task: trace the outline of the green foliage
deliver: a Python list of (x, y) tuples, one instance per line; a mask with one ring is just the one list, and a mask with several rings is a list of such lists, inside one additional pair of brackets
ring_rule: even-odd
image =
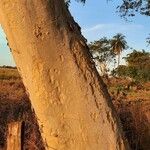
[(122, 0), (122, 3), (119, 7), (118, 5), (118, 9), (122, 17), (129, 16), (136, 16), (134, 15), (138, 12), (143, 15), (150, 16), (150, 0)]
[(96, 41), (90, 43), (89, 45), (90, 51), (92, 55), (95, 62), (99, 64), (99, 66), (98, 66), (101, 72), (102, 77), (103, 76), (107, 76), (107, 74), (109, 70), (108, 68), (108, 64), (111, 62), (115, 59), (115, 54), (113, 50), (111, 48), (110, 40), (109, 40), (105, 37), (103, 38), (102, 38)]
[(105, 66), (105, 70), (109, 71), (107, 70), (110, 70), (106, 67), (109, 63), (114, 61), (114, 65), (116, 62), (116, 54), (118, 57), (118, 67), (119, 65), (120, 59), (120, 55), (122, 51), (128, 47), (127, 44), (126, 39), (125, 41), (125, 36), (122, 34), (119, 33), (114, 36), (113, 37), (112, 39), (108, 39), (105, 37), (102, 38), (96, 41), (90, 43), (89, 45), (90, 51), (93, 57), (93, 59), (99, 62), (101, 67), (102, 67), (102, 64), (104, 68)]
[(143, 51), (145, 50), (141, 51), (138, 51), (134, 50), (133, 52), (127, 55), (127, 57), (125, 57), (126, 63), (127, 61), (127, 66), (118, 66), (113, 73), (115, 72), (115, 74), (121, 77), (129, 77), (135, 80), (136, 81), (150, 81), (150, 53)]
[(118, 75), (120, 77), (126, 77), (128, 75), (127, 72), (128, 67), (124, 65), (119, 65), (116, 69), (112, 71), (113, 76), (114, 75)]
[(102, 38), (96, 41), (90, 43), (89, 45), (90, 51), (92, 54), (94, 59), (96, 59), (100, 62), (107, 62), (105, 63), (112, 61), (112, 60), (115, 56), (115, 55), (111, 48), (110, 41), (111, 40), (109, 40), (105, 37), (103, 38)]
[(115, 56), (116, 56), (114, 52), (111, 48), (111, 45), (110, 40), (105, 37), (102, 38), (96, 41), (90, 43), (89, 45), (90, 51), (93, 57), (93, 59), (96, 63), (97, 65), (98, 63), (98, 66), (101, 72), (101, 75), (105, 76), (105, 75), (107, 76), (109, 70), (108, 65), (111, 62), (115, 60)]
[(150, 53), (148, 52), (143, 51), (145, 50), (141, 51), (138, 51), (134, 50), (133, 52), (127, 55), (127, 57), (125, 57), (125, 59), (129, 66), (132, 66), (137, 68), (140, 67), (140, 69), (147, 67), (148, 67), (147, 70), (150, 66), (149, 62), (150, 64)]

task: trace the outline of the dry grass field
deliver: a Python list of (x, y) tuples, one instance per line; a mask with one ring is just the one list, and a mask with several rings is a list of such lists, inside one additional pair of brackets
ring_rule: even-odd
[(150, 148), (150, 83), (141, 83), (143, 84), (137, 83), (133, 83), (130, 81), (123, 79), (112, 79), (109, 88), (108, 88), (110, 93), (112, 97), (113, 103), (121, 120), (122, 125), (125, 132), (126, 137), (128, 140), (132, 149), (135, 150), (149, 150)]
[[(132, 149), (135, 150), (146, 150), (150, 149), (150, 83), (139, 84), (133, 83), (127, 79), (111, 78), (106, 84), (108, 85), (108, 89), (112, 97), (113, 102), (117, 112), (120, 117), (123, 129), (125, 131), (125, 135), (129, 142)], [(35, 115), (31, 107), (29, 99), (16, 68), (0, 68), (0, 149), (4, 149), (6, 145), (7, 125), (10, 122), (15, 121), (19, 121), (21, 120), (25, 122), (23, 138), (23, 145), (25, 150), (44, 150), (40, 134)]]
[(20, 77), (17, 71), (17, 69), (9, 68), (0, 68), (0, 150), (1, 150), (5, 149), (6, 145), (7, 125), (9, 123), (15, 121), (24, 121), (25, 125), (24, 127), (23, 144), (24, 150), (44, 150), (44, 149), (40, 135), (39, 129), (36, 120), (33, 110), (32, 110), (30, 102), (28, 97), (26, 93), (25, 94), (25, 89), (23, 85)]

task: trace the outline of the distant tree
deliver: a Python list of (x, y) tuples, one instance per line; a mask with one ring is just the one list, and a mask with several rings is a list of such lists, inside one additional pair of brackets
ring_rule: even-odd
[(90, 43), (89, 45), (90, 51), (93, 57), (94, 61), (97, 61), (99, 65), (100, 70), (102, 75), (106, 75), (109, 69), (108, 70), (108, 65), (115, 57), (115, 53), (112, 51), (110, 43), (110, 39), (109, 41), (105, 36), (104, 38), (102, 38), (96, 41)]
[(117, 34), (112, 38), (111, 43), (111, 47), (114, 52), (118, 57), (118, 67), (120, 63), (120, 56), (122, 51), (126, 49), (127, 49), (128, 45), (127, 47), (127, 41), (126, 43), (125, 36), (123, 34), (119, 33)]
[(118, 67), (113, 70), (112, 71), (111, 73), (114, 77), (116, 75), (120, 77), (127, 77), (128, 75), (128, 66), (124, 65), (119, 65)]
[[(137, 51), (135, 50), (130, 54), (128, 54), (126, 58), (125, 58), (128, 64), (130, 73), (130, 76), (136, 79), (137, 80), (146, 81), (150, 81), (150, 53), (148, 52), (143, 51), (145, 50), (141, 51)], [(133, 73), (134, 71), (134, 75), (133, 77)]]
[(127, 55), (127, 57), (125, 57), (126, 63), (127, 61), (127, 66), (122, 65), (117, 67), (116, 69), (111, 72), (113, 73), (111, 74), (116, 75), (120, 77), (129, 77), (135, 80), (136, 81), (150, 81), (150, 53), (148, 52), (143, 51), (145, 50), (141, 51), (138, 51), (134, 50), (133, 52)]
[(114, 72), (117, 76), (124, 77), (129, 77), (135, 80), (136, 81), (150, 81), (150, 53), (148, 52), (143, 51), (145, 50), (141, 51), (138, 51), (134, 50), (133, 52), (127, 55), (127, 57), (125, 57), (126, 63), (127, 61), (127, 66), (118, 66), (118, 68), (116, 68)]
[(127, 57), (125, 57), (125, 59), (128, 64), (128, 66), (132, 66), (137, 68), (137, 67), (141, 69), (146, 68), (144, 67), (149, 67), (150, 65), (150, 53), (143, 50), (141, 51), (134, 50), (133, 52), (127, 55)]

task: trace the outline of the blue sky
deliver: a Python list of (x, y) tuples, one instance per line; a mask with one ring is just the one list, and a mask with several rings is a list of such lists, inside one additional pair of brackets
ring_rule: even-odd
[[(147, 47), (146, 38), (150, 32), (150, 17), (143, 16), (139, 15), (136, 15), (136, 17), (129, 19), (132, 21), (125, 21), (123, 18), (122, 20), (117, 12), (116, 14), (116, 8), (120, 1), (121, 0), (115, 0), (112, 2), (107, 2), (107, 0), (87, 0), (86, 4), (84, 5), (76, 2), (72, 0), (71, 7), (70, 5), (70, 10), (74, 18), (79, 24), (81, 26), (83, 35), (87, 38), (89, 42), (95, 40), (96, 40), (105, 36), (109, 38), (113, 36), (117, 33), (123, 33), (126, 37), (129, 46), (134, 48), (138, 50), (144, 49), (148, 51), (149, 51), (150, 47)], [(3, 34), (2, 29), (0, 29), (0, 65), (14, 65), (13, 59), (6, 44), (4, 33)], [(125, 54), (130, 52), (130, 50), (129, 50), (125, 52), (124, 52), (122, 56), (125, 56)]]
[(15, 64), (13, 60), (12, 55), (10, 51), (8, 45), (7, 47), (7, 42), (5, 36), (5, 35), (1, 27), (0, 28), (0, 65), (9, 65), (14, 66)]

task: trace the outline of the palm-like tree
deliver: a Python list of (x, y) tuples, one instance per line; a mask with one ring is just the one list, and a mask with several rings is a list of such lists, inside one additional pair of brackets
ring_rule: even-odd
[(117, 34), (112, 38), (111, 43), (111, 47), (115, 54), (118, 55), (118, 67), (120, 63), (120, 56), (122, 51), (126, 49), (127, 49), (128, 45), (127, 47), (127, 41), (126, 43), (125, 36), (123, 34), (119, 33)]

